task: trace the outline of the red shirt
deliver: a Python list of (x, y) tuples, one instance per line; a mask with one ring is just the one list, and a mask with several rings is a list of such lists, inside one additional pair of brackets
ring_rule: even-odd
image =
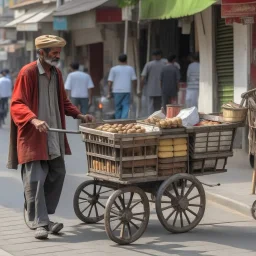
[[(10, 110), (12, 119), (17, 127), (17, 147), (18, 163), (22, 164), (33, 161), (44, 160), (49, 160), (47, 141), (47, 134), (39, 132), (30, 122), (33, 118), (37, 118), (39, 97), (38, 96), (39, 91), (38, 88), (39, 81), (38, 80), (38, 74), (37, 62), (32, 62), (22, 68), (18, 76), (14, 87)], [(62, 129), (66, 129), (65, 115), (75, 118), (80, 114), (79, 110), (74, 106), (72, 104), (67, 97), (64, 87), (61, 71), (56, 69), (58, 74), (59, 96), (59, 108), (61, 119)], [(65, 153), (70, 155), (71, 151), (65, 134)]]

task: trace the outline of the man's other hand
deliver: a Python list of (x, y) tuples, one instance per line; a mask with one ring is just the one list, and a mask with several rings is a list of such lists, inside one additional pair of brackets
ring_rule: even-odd
[(44, 121), (37, 119), (33, 119), (31, 120), (31, 124), (33, 124), (37, 130), (39, 130), (41, 132), (46, 132), (50, 129), (49, 128), (48, 124)]
[(79, 119), (84, 123), (90, 123), (95, 122), (95, 118), (91, 115), (83, 115), (81, 114), (76, 117)]

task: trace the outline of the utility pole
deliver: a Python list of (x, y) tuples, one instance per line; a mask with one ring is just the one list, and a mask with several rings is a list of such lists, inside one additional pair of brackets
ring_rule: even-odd
[(124, 45), (124, 54), (127, 54), (128, 42), (129, 27), (129, 21), (127, 20), (125, 20), (125, 30)]
[(56, 3), (56, 8), (58, 8), (62, 5), (64, 4), (64, 0), (57, 0)]

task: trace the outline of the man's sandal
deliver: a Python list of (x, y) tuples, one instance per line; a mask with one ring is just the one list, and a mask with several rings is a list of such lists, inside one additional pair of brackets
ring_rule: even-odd
[(58, 223), (50, 222), (48, 226), (48, 229), (50, 233), (55, 234), (59, 234), (59, 233), (64, 227), (65, 226), (61, 223)]
[(48, 230), (44, 227), (38, 227), (35, 232), (35, 238), (37, 239), (44, 240), (42, 239), (47, 239), (48, 237)]

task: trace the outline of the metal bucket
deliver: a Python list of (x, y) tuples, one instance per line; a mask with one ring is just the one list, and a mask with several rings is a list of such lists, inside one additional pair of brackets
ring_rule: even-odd
[(166, 115), (167, 118), (171, 118), (175, 117), (179, 114), (182, 107), (182, 105), (168, 105), (166, 106), (167, 110)]

